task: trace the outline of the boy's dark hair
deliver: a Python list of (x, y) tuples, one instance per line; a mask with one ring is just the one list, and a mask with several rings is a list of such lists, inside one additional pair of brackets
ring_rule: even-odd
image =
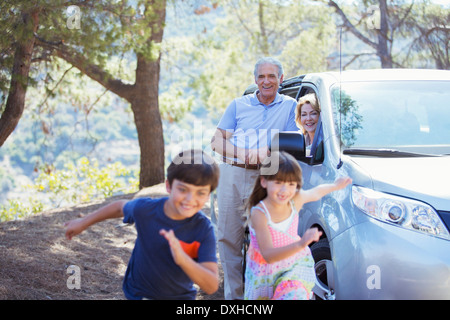
[(192, 149), (180, 152), (172, 161), (167, 170), (167, 179), (171, 187), (174, 179), (197, 186), (202, 186), (209, 185), (212, 193), (217, 188), (219, 179), (219, 167), (213, 158), (205, 153), (201, 150)]

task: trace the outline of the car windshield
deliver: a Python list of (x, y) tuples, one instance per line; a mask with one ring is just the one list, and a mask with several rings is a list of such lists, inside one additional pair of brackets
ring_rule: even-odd
[(332, 101), (336, 132), (342, 132), (341, 140), (347, 152), (353, 150), (361, 150), (366, 154), (371, 151), (380, 153), (384, 151), (408, 154), (422, 154), (437, 155), (450, 154), (450, 81), (370, 81), (366, 82), (348, 82), (334, 85), (331, 90)]

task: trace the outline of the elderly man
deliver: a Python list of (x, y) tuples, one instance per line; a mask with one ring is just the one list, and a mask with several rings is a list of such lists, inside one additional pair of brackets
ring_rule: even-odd
[(252, 191), (255, 180), (258, 175), (259, 164), (268, 156), (268, 146), (273, 135), (280, 131), (298, 131), (295, 121), (296, 100), (278, 93), (278, 89), (283, 79), (283, 69), (281, 63), (276, 59), (267, 57), (259, 60), (255, 65), (254, 74), (258, 90), (252, 94), (234, 99), (227, 108), (218, 125), (211, 143), (212, 149), (223, 157), (223, 162), (220, 166), (220, 177), (217, 195), (219, 213), (218, 222), (218, 236), (219, 252), (224, 272), (224, 287), (225, 299), (243, 299), (242, 264), (242, 248), (244, 237), (244, 209), (246, 201)]

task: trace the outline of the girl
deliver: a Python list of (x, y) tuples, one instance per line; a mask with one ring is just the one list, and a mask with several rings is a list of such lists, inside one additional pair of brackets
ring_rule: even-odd
[(331, 184), (324, 184), (309, 190), (302, 190), (302, 172), (300, 166), (293, 156), (285, 152), (273, 152), (270, 158), (262, 164), (262, 170), (270, 165), (269, 160), (279, 159), (279, 168), (275, 175), (264, 175), (260, 174), (256, 181), (253, 191), (248, 200), (247, 209), (250, 234), (250, 244), (247, 254), (247, 260), (245, 274), (245, 299), (310, 299), (311, 290), (315, 282), (314, 262), (308, 245), (315, 241), (318, 241), (322, 233), (316, 228), (308, 229), (301, 238), (297, 235), (299, 217), (298, 213), (304, 203), (318, 200), (330, 192), (345, 188), (351, 182), (351, 178), (340, 178)]

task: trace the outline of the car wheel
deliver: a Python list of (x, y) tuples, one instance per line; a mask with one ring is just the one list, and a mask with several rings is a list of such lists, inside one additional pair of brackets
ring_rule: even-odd
[(326, 237), (318, 241), (311, 246), (311, 251), (315, 262), (316, 282), (315, 286), (313, 289), (314, 294), (316, 299), (327, 300), (335, 300), (334, 283), (334, 269), (331, 254), (330, 246)]

